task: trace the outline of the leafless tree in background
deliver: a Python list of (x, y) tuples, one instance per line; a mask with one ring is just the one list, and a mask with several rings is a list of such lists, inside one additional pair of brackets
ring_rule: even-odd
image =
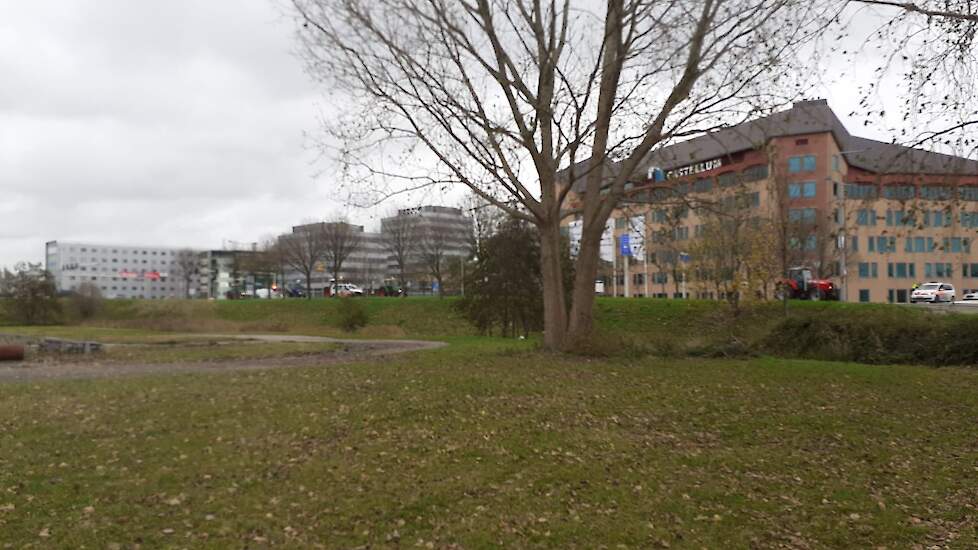
[(293, 233), (279, 236), (276, 248), (283, 263), (303, 275), (305, 282), (306, 298), (310, 299), (312, 295), (311, 284), (312, 275), (320, 261), (324, 258), (326, 247), (325, 224), (320, 222), (302, 224), (293, 229)]
[[(806, 64), (795, 59), (837, 14), (838, 4), (804, 0), (608, 0), (600, 10), (595, 3), (533, 0), (292, 0), (300, 22), (299, 35), (310, 75), (345, 94), (344, 114), (328, 124), (327, 130), (338, 143), (345, 179), (354, 189), (371, 191), (371, 199), (428, 186), (461, 185), (515, 217), (533, 223), (540, 235), (546, 347), (565, 350), (590, 337), (601, 234), (628, 181), (644, 170), (648, 153), (680, 138), (752, 117), (788, 103), (804, 90), (798, 85)], [(565, 297), (560, 221), (579, 214), (583, 223), (570, 307)], [(581, 200), (571, 205), (567, 199), (573, 187), (579, 189)], [(397, 166), (396, 173), (382, 167)]]
[(352, 253), (360, 248), (362, 244), (362, 229), (358, 226), (354, 226), (344, 220), (335, 220), (323, 224), (323, 233), (324, 243), (323, 256), (329, 269), (335, 281), (339, 282), (343, 264)]
[(177, 275), (184, 284), (185, 297), (191, 298), (191, 285), (199, 274), (199, 268), (200, 260), (199, 255), (196, 251), (189, 249), (181, 249), (176, 252), (174, 259), (174, 264)]
[[(867, 124), (875, 124), (888, 111), (899, 112), (903, 128), (891, 130), (902, 144), (932, 148), (974, 159), (978, 157), (978, 81), (978, 0), (924, 0), (910, 1), (870, 0), (849, 0), (855, 14), (853, 21), (869, 9), (882, 17), (883, 22), (868, 39), (862, 48), (889, 52), (874, 72), (875, 80), (864, 84), (859, 113), (865, 118)], [(899, 92), (888, 105), (883, 101), (894, 94), (879, 94), (881, 88), (893, 88), (893, 83), (886, 78), (899, 80)], [(864, 54), (862, 49), (856, 52), (843, 52), (858, 56)]]
[(418, 256), (419, 237), (417, 219), (409, 215), (393, 215), (386, 219), (382, 227), (382, 235), (385, 249), (388, 254), (388, 259), (395, 266), (398, 282), (403, 296), (407, 296), (407, 283), (410, 267)]
[(432, 229), (420, 232), (419, 245), (419, 256), (428, 273), (438, 285), (438, 293), (440, 297), (444, 295), (444, 281), (446, 274), (449, 270), (448, 266), (449, 258), (447, 254), (449, 250), (449, 242), (448, 237), (444, 232)]

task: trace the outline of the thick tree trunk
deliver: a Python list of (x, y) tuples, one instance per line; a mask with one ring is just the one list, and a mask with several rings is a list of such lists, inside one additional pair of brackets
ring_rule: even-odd
[[(575, 266), (575, 274), (568, 334), (565, 344), (565, 349), (572, 349), (576, 346), (586, 343), (590, 337), (593, 327), (592, 315), (595, 296), (594, 284), (597, 274), (600, 249), (601, 232), (592, 231), (584, 231), (582, 236), (579, 254)], [(615, 272), (612, 277), (618, 277)], [(602, 222), (601, 228), (605, 227)]]
[(551, 350), (562, 350), (565, 346), (567, 327), (567, 309), (564, 292), (563, 272), (561, 262), (561, 241), (558, 223), (554, 222), (539, 227), (541, 250), (541, 274), (543, 282), (544, 320), (544, 346)]

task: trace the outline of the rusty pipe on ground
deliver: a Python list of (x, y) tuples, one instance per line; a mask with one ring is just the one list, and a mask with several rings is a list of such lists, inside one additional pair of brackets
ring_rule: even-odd
[(0, 344), (0, 361), (22, 361), (25, 356), (25, 346), (18, 344)]

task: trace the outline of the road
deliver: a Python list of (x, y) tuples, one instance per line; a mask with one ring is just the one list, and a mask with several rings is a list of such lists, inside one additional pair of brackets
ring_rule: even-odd
[(275, 342), (330, 343), (343, 344), (344, 349), (306, 356), (174, 363), (145, 363), (105, 362), (92, 361), (39, 363), (24, 362), (0, 364), (0, 383), (57, 379), (76, 379), (107, 378), (146, 374), (194, 372), (224, 372), (249, 371), (308, 366), (320, 366), (346, 363), (405, 352), (444, 347), (444, 342), (411, 340), (370, 340), (342, 339), (325, 337), (275, 334), (277, 335), (204, 335), (200, 336), (232, 340)]

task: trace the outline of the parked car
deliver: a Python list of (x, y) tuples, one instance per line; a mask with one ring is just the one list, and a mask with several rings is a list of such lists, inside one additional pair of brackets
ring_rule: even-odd
[(255, 290), (255, 297), (261, 299), (278, 298), (281, 294), (277, 288), (268, 289), (270, 288), (260, 288)]
[(978, 291), (972, 291), (965, 294), (964, 295), (962, 299), (965, 301), (978, 301)]
[(910, 303), (923, 302), (929, 302), (933, 303), (944, 302), (953, 302), (955, 299), (955, 291), (953, 285), (943, 282), (939, 282), (932, 281), (923, 284), (912, 292), (910, 298)]
[(333, 295), (343, 297), (357, 297), (364, 296), (364, 292), (361, 288), (354, 284), (346, 283), (341, 283), (335, 284), (330, 288), (330, 295)]

